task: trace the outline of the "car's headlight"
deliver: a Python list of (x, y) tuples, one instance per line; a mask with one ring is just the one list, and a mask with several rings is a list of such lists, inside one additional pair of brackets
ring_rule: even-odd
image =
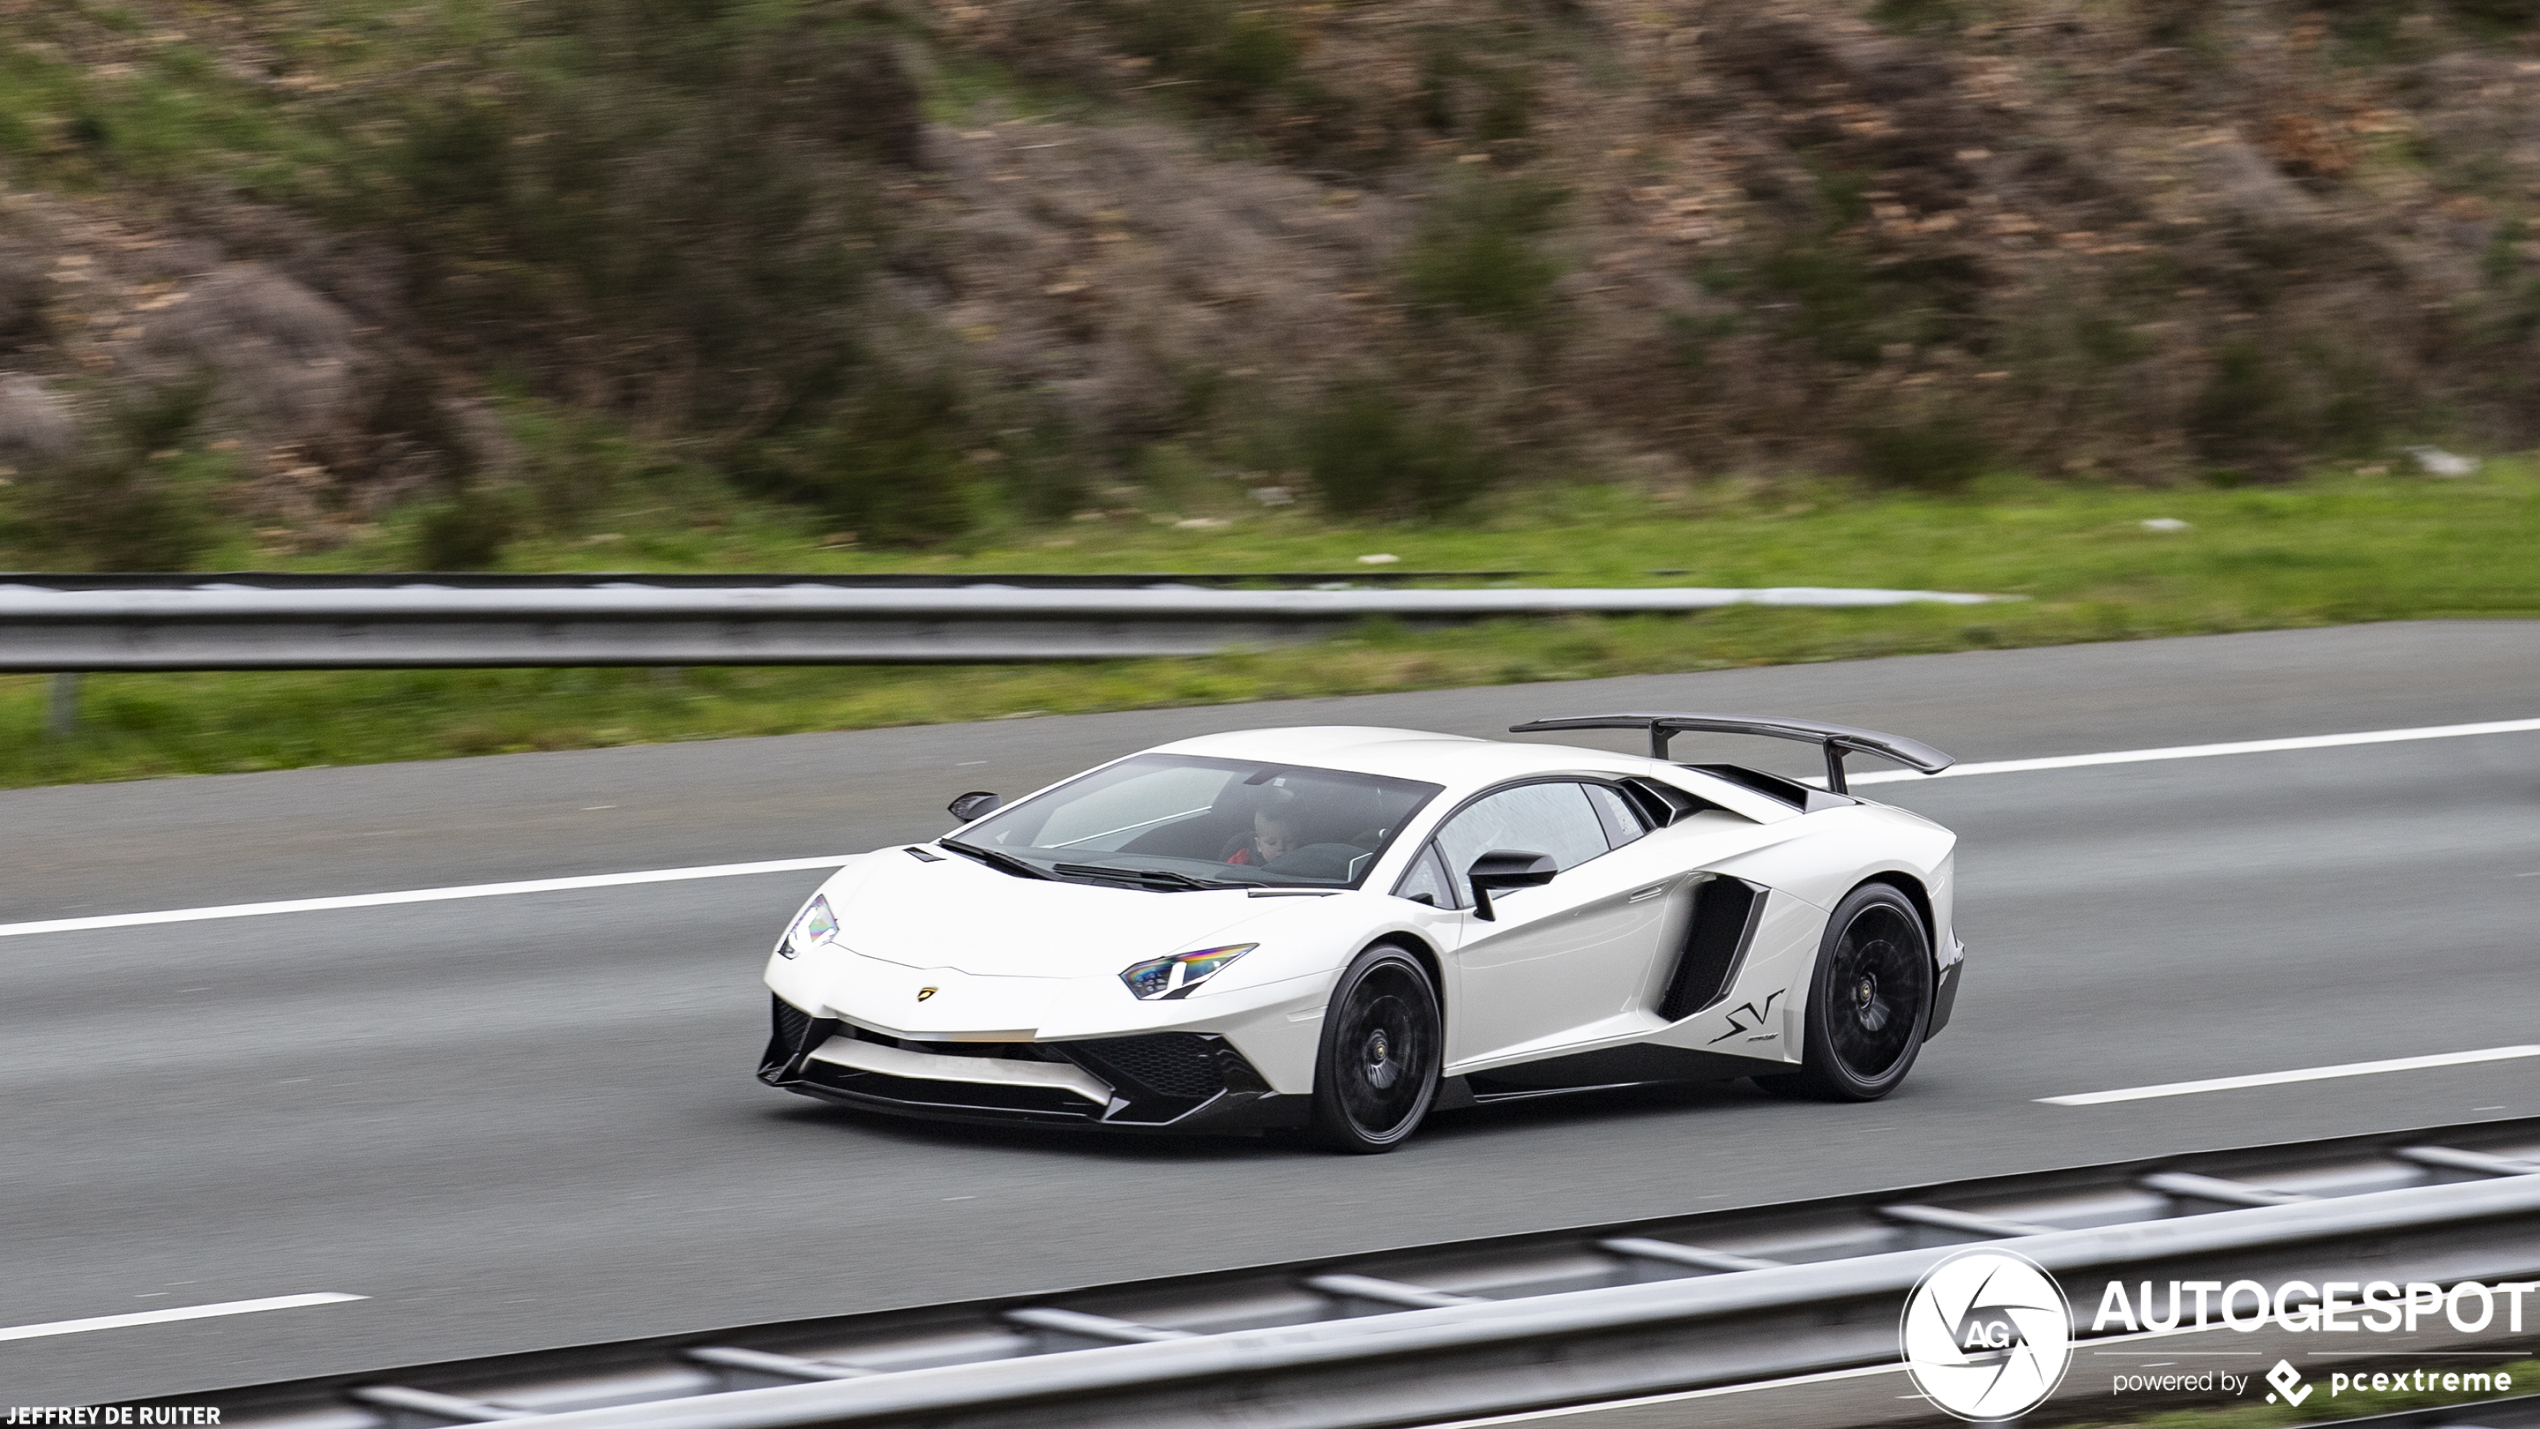
[(824, 895), (816, 895), (799, 915), (775, 950), (779, 955), (790, 959), (823, 942), (833, 939), (838, 931), (838, 923)]
[(1134, 964), (1118, 974), (1123, 983), (1141, 1001), (1180, 998), (1259, 945), (1248, 943), (1181, 953)]

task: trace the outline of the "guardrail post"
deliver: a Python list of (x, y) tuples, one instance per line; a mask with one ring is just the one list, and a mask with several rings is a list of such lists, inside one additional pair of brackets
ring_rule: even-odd
[(47, 731), (49, 737), (58, 740), (70, 738), (76, 731), (78, 720), (78, 705), (81, 676), (79, 672), (63, 671), (52, 675), (49, 691)]

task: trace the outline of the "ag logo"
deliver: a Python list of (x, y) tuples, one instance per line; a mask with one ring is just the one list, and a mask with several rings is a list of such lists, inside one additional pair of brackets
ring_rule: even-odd
[(916, 994), (916, 1000), (922, 1003), (932, 998), (940, 990), (936, 986), (926, 986), (919, 989)]
[(2025, 1257), (1998, 1250), (1969, 1250), (1943, 1260), (1924, 1275), (1908, 1298), (1900, 1329), (1903, 1355), (1916, 1386), (1935, 1406), (1957, 1418), (1978, 1421), (2016, 1419), (2044, 1401), (2059, 1384), (2071, 1363), (2070, 1304), (2049, 1273)]

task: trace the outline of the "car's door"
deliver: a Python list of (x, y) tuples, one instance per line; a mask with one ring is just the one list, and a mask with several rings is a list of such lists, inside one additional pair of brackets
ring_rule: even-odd
[[(1633, 848), (1642, 828), (1626, 802), (1601, 785), (1558, 779), (1526, 782), (1491, 792), (1450, 816), (1433, 837), (1432, 882), (1440, 877), (1462, 921), (1452, 955), (1454, 998), (1448, 1029), (1449, 1064), (1584, 1039), (1642, 1001), (1671, 901), (1664, 896), (1679, 875), (1663, 867), (1663, 855), (1641, 856)], [(1494, 920), (1476, 918), (1464, 875), (1477, 857), (1501, 849), (1549, 854), (1561, 871), (1549, 884), (1493, 894)]]

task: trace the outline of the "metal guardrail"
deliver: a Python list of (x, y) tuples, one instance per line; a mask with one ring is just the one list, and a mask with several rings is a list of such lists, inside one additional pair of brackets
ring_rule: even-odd
[(859, 588), (819, 585), (698, 589), (624, 584), (526, 589), (201, 587), (181, 589), (56, 590), (0, 586), (0, 672), (543, 666), (966, 663), (1194, 655), (1308, 635), (1374, 617), (1421, 623), (1519, 616), (1682, 612), (1742, 604), (1839, 607), (1934, 602), (1977, 605), (1996, 597), (1938, 592), (1807, 588), (1750, 589), (1063, 590)]
[[(52, 590), (148, 590), (232, 588), (321, 590), (426, 587), (491, 590), (565, 589), (633, 585), (671, 589), (726, 589), (813, 586), (856, 588), (942, 589), (971, 587), (1016, 589), (1309, 588), (1387, 587), (1419, 583), (1512, 581), (1538, 573), (1512, 570), (1422, 571), (1383, 567), (1321, 572), (1048, 573), (938, 572), (851, 573), (441, 572), (0, 573), (0, 588), (19, 586)], [(1649, 575), (1684, 575), (1685, 571), (1649, 571)]]
[[(533, 1417), (548, 1429), (767, 1429), (878, 1424), (999, 1429), (1064, 1422), (1128, 1429), (1171, 1424), (1277, 1429), (1384, 1429), (1894, 1363), (1902, 1297), (1932, 1263), (1968, 1243), (2015, 1238), (2019, 1251), (2064, 1276), (2328, 1281), (2367, 1265), (2375, 1280), (2519, 1282), (2540, 1273), (2540, 1118), (2163, 1159), (1474, 1242), (1069, 1292), (544, 1352), (151, 1401), (219, 1405), (230, 1428), (399, 1429)], [(2095, 1301), (2076, 1293), (2075, 1331), (2087, 1335)]]

